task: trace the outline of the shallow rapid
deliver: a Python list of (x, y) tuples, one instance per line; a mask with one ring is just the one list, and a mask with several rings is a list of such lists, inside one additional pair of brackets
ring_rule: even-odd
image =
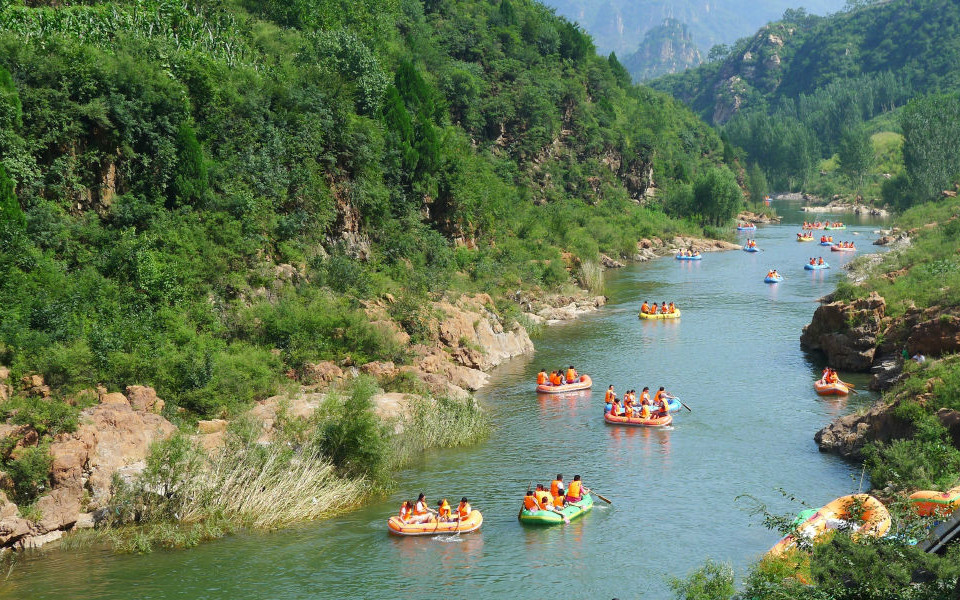
[[(267, 534), (241, 534), (189, 550), (118, 556), (104, 550), (43, 552), (22, 557), (0, 587), (0, 598), (166, 599), (171, 598), (292, 599), (349, 598), (669, 597), (667, 577), (684, 575), (709, 557), (733, 563), (739, 572), (779, 539), (749, 512), (754, 502), (737, 496), (748, 494), (778, 513), (803, 508), (785, 499), (780, 489), (815, 506), (869, 485), (857, 465), (818, 452), (812, 435), (833, 418), (872, 401), (869, 392), (843, 399), (818, 397), (811, 386), (823, 365), (821, 356), (804, 354), (797, 339), (821, 297), (833, 289), (851, 255), (794, 239), (804, 215), (793, 205), (779, 205), (785, 225), (764, 226), (739, 238), (755, 237), (762, 252), (714, 252), (695, 262), (664, 259), (607, 273), (608, 307), (577, 321), (546, 328), (534, 355), (515, 359), (493, 371), (492, 384), (479, 393), (494, 423), (490, 439), (475, 447), (429, 453), (417, 466), (400, 473), (398, 491), (391, 497), (339, 518)], [(521, 497), (531, 483), (548, 481), (559, 471), (568, 480), (580, 473), (588, 485), (613, 501), (611, 507), (598, 501), (591, 514), (566, 526), (542, 529), (522, 527), (516, 519)], [(458, 536), (399, 538), (389, 536), (384, 523), (404, 498), (414, 498), (423, 490), (434, 505), (444, 495), (454, 504), (465, 494), (486, 519), (480, 532)], [(602, 419), (602, 393), (611, 382), (619, 391), (664, 385), (688, 405), (667, 430), (607, 426)], [(538, 395), (533, 391), (536, 371), (573, 365), (594, 378), (593, 391), (557, 396)], [(880, 250), (872, 245), (879, 222), (836, 214), (851, 226), (833, 239), (855, 240), (861, 254)], [(678, 321), (639, 321), (636, 311), (643, 300), (676, 302), (683, 313)], [(823, 271), (804, 271), (806, 260), (821, 255), (833, 268)], [(781, 284), (764, 284), (763, 277), (773, 267), (785, 276)], [(867, 378), (840, 373), (863, 389)]]

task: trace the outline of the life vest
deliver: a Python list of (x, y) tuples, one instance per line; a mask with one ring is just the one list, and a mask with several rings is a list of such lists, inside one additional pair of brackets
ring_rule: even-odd
[(524, 508), (530, 511), (534, 511), (538, 510), (538, 505), (537, 501), (535, 497), (531, 495), (528, 495), (523, 497)]
[(611, 411), (610, 412), (611, 416), (617, 417), (621, 416), (620, 407), (619, 403), (615, 401), (612, 405)]
[(411, 511), (409, 504), (404, 504), (400, 506), (399, 517), (401, 521), (405, 521), (409, 518)]
[(545, 494), (539, 498), (538, 505), (541, 510), (549, 510), (549, 509), (553, 501), (553, 497), (549, 494)]
[(582, 485), (582, 481), (572, 481), (567, 492), (567, 497), (577, 499), (581, 498)]
[(650, 406), (648, 404), (644, 404), (641, 409), (640, 416), (640, 418), (645, 420), (650, 418), (651, 414), (650, 410)]
[(643, 391), (641, 394), (641, 403), (644, 404), (649, 404), (650, 400), (649, 391)]
[(824, 264), (823, 258), (821, 256), (818, 261), (819, 266)]
[(534, 492), (534, 496), (539, 504), (540, 501), (541, 502), (544, 497), (549, 496), (549, 493), (544, 490), (538, 490)]
[(537, 376), (537, 383), (538, 385), (542, 385), (546, 383), (547, 381), (547, 375), (546, 373), (541, 371)]
[(461, 502), (458, 506), (457, 512), (460, 519), (464, 519), (468, 517), (472, 511), (470, 504), (468, 503)]
[(658, 306), (655, 302), (650, 309), (650, 314), (656, 314), (658, 311)]
[(640, 312), (643, 313), (648, 313), (650, 309), (649, 305), (645, 302), (641, 305)]
[(566, 379), (568, 383), (572, 383), (576, 381), (577, 377), (577, 375), (575, 369), (569, 368), (566, 373)]
[(554, 495), (553, 502), (554, 507), (557, 508), (562, 509), (564, 505), (564, 498), (563, 493), (559, 495)]
[(660, 402), (663, 392), (659, 390), (655, 393), (655, 394), (653, 398), (653, 404), (656, 404)]
[(674, 313), (676, 310), (675, 305), (674, 303), (670, 303), (669, 307), (669, 311), (670, 313)]
[(563, 482), (560, 480), (553, 480), (551, 483), (551, 487), (550, 491), (551, 495), (555, 497), (562, 494), (561, 493), (564, 489)]
[(661, 311), (659, 311), (663, 314), (666, 314), (668, 311), (666, 303), (661, 306)]
[(608, 389), (605, 395), (605, 402), (608, 403), (612, 403), (615, 393), (612, 389)]
[(556, 373), (552, 373), (550, 377), (550, 381), (552, 385), (562, 385), (562, 381), (560, 376)]
[(814, 265), (816, 260), (811, 258), (809, 262), (810, 265)]
[(441, 505), (438, 510), (438, 517), (443, 518), (449, 519), (451, 515), (451, 508), (448, 502), (444, 501)]
[(421, 516), (429, 513), (428, 512), (425, 501), (418, 501), (415, 505), (412, 513), (416, 516)]

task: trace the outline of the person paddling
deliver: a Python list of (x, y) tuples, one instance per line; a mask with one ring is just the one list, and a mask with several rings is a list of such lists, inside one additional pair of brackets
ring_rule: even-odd
[(585, 494), (590, 493), (590, 489), (583, 486), (580, 475), (576, 474), (567, 491), (566, 502), (574, 504), (580, 502)]
[(557, 474), (556, 479), (551, 482), (551, 487), (550, 491), (551, 495), (555, 497), (559, 496), (561, 497), (565, 495), (565, 487), (562, 474)]

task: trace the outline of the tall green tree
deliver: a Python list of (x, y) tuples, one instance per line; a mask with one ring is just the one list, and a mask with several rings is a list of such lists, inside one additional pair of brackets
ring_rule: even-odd
[(694, 208), (701, 216), (702, 222), (709, 225), (720, 226), (726, 221), (734, 217), (743, 208), (743, 195), (733, 172), (725, 166), (710, 168), (697, 177), (694, 187)]
[(753, 163), (748, 172), (748, 179), (747, 183), (751, 201), (755, 204), (759, 204), (769, 190), (768, 181), (763, 171), (757, 163)]
[(904, 137), (904, 166), (914, 191), (921, 200), (929, 200), (951, 185), (960, 173), (960, 147), (956, 144), (960, 137), (960, 95), (939, 95), (913, 101), (903, 111), (901, 121)]
[(4, 167), (0, 163), (0, 233), (8, 235), (12, 232), (25, 230), (26, 223), (25, 216), (14, 191), (14, 183), (9, 177)]
[(864, 179), (874, 164), (874, 154), (870, 137), (863, 127), (847, 128), (842, 134), (838, 148), (839, 166), (841, 171), (851, 182), (856, 187), (858, 194), (863, 186)]

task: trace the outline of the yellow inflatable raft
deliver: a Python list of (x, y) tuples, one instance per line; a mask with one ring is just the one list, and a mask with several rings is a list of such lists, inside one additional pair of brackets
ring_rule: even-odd
[[(879, 500), (867, 494), (841, 496), (821, 508), (797, 527), (797, 531), (806, 539), (813, 540), (827, 531), (846, 525), (856, 528), (856, 535), (866, 535), (881, 537), (886, 534), (891, 525), (891, 518), (887, 509)], [(796, 545), (796, 538), (792, 535), (787, 535), (771, 548), (767, 555), (780, 556)]]
[(675, 312), (671, 313), (659, 313), (655, 314), (647, 313), (638, 313), (638, 317), (643, 320), (654, 320), (675, 319), (680, 318), (681, 314), (680, 310), (678, 308)]
[(479, 529), (483, 522), (482, 514), (474, 508), (463, 522), (439, 522), (434, 520), (424, 523), (405, 523), (396, 515), (387, 520), (388, 531), (392, 534), (404, 536), (416, 536), (461, 533), (468, 533)]

